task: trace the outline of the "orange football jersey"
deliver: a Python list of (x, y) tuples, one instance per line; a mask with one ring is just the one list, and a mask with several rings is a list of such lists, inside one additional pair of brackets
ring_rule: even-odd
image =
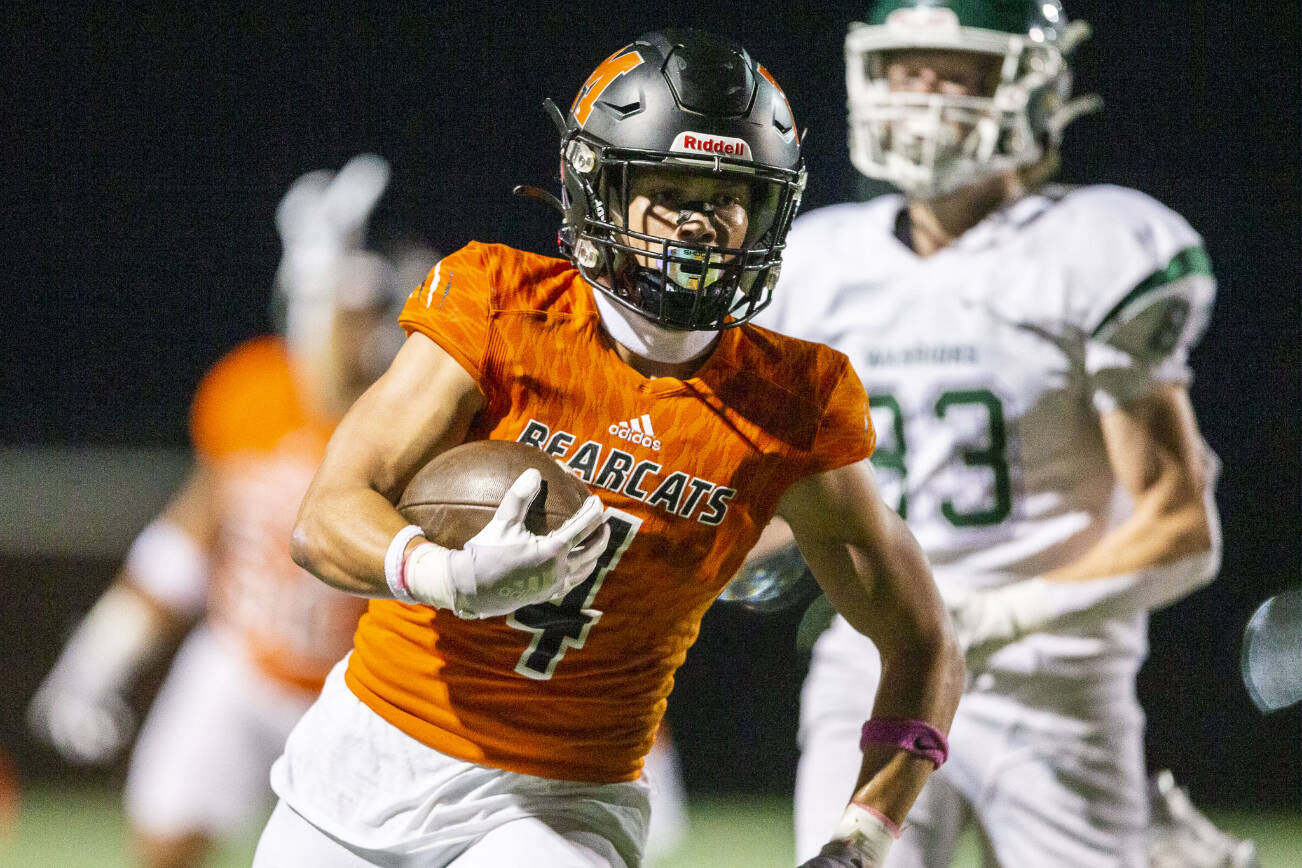
[(468, 621), (429, 607), (374, 599), (359, 626), (346, 678), (357, 697), (398, 728), (439, 751), (476, 763), (557, 779), (606, 782), (635, 780), (664, 710), (674, 674), (696, 636), (702, 616), (744, 559), (790, 484), (802, 477), (866, 458), (874, 446), (865, 393), (844, 356), (830, 349), (749, 326), (727, 330), (704, 367), (692, 379), (645, 378), (623, 363), (601, 330), (592, 290), (567, 261), (474, 243), (441, 261), (407, 303), (399, 322), (433, 339), (471, 373), (486, 399), (468, 437), (523, 441), (541, 447), (582, 479), (602, 498), (612, 532), (607, 550), (588, 579), (560, 600), (521, 608), (510, 616)]
[(193, 403), (191, 425), (194, 447), (212, 474), (219, 528), (211, 559), (208, 618), (217, 628), (232, 632), (245, 642), (255, 663), (273, 679), (318, 691), (329, 669), (348, 651), (357, 620), (365, 608), (365, 601), (330, 588), (292, 562), (288, 544), (300, 502), (322, 457), (332, 423), (313, 417), (305, 407), (282, 339), (265, 337), (242, 344), (218, 362), (201, 383)]

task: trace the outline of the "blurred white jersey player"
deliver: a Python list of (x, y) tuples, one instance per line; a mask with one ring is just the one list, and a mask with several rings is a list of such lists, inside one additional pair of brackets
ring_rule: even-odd
[(119, 575), (84, 620), (32, 701), (32, 726), (74, 762), (111, 760), (131, 736), (131, 715), (126, 699), (135, 678), (187, 628), (198, 622), (180, 648), (135, 743), (126, 784), (127, 813), (143, 865), (175, 866), (199, 863), (211, 842), (259, 821), (271, 805), (268, 771), (292, 726), (314, 699), (328, 670), (347, 650), (365, 601), (327, 588), (291, 562), (288, 547), (295, 514), (336, 421), (351, 402), (384, 368), (404, 338), (394, 319), (403, 281), (414, 287), (436, 257), (411, 246), (392, 263), (361, 248), (368, 217), (388, 182), (388, 164), (375, 155), (361, 155), (337, 172), (312, 172), (295, 181), (279, 205), (276, 221), (285, 249), (277, 277), (278, 303), (283, 305), (284, 336), (256, 338), (233, 349), (206, 374), (194, 397), (191, 422), (196, 467), (180, 491), (135, 541)]
[[(928, 556), (968, 654), (969, 682), (952, 729), (950, 761), (928, 782), (886, 864), (892, 868), (948, 866), (961, 830), (971, 821), (979, 826), (987, 864), (1012, 868), (1253, 864), (1252, 845), (1181, 828), (1178, 816), (1157, 810), (1152, 857), (1145, 836), (1149, 809), (1135, 677), (1146, 654), (1146, 612), (1182, 597), (1215, 577), (1221, 555), (1213, 496), (1217, 460), (1202, 441), (1188, 398), (1188, 356), (1208, 322), (1216, 287), (1201, 239), (1181, 217), (1142, 193), (1117, 187), (1035, 188), (1053, 168), (1063, 126), (1097, 100), (1070, 98), (1069, 55), (1089, 29), (1067, 19), (1057, 1), (889, 0), (877, 6), (869, 23), (852, 25), (846, 43), (852, 162), (864, 175), (892, 182), (905, 193), (821, 209), (798, 220), (789, 238), (780, 291), (760, 322), (786, 333), (830, 344), (849, 355), (867, 389), (879, 444), (873, 460), (883, 495), (905, 517)], [(874, 647), (837, 618), (816, 644), (803, 694), (796, 804), (797, 862), (819, 852), (856, 778), (860, 724), (868, 718), (880, 668)], [(1169, 781), (1156, 797), (1173, 798)]]

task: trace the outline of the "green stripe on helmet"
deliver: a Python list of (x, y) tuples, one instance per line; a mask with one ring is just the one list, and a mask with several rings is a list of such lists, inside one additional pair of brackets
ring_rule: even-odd
[(947, 8), (955, 12), (961, 26), (1018, 34), (1026, 33), (1039, 4), (1034, 0), (882, 0), (874, 5), (868, 24), (883, 25), (890, 13), (903, 9)]

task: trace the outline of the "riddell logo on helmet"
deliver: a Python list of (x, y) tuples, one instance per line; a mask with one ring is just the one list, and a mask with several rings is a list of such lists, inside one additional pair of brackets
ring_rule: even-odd
[(743, 139), (692, 132), (682, 132), (675, 139), (670, 149), (672, 153), (699, 153), (750, 159), (751, 155), (747, 142)]

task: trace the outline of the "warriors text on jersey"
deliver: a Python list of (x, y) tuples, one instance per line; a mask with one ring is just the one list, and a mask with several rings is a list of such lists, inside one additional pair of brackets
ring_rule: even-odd
[(399, 321), (435, 341), (473, 376), (485, 398), (467, 439), (510, 439), (538, 444), (581, 478), (603, 499), (612, 536), (594, 574), (558, 602), (525, 607), (508, 617), (466, 621), (434, 608), (375, 600), (361, 621), (346, 681), (363, 702), (399, 729), (441, 752), (470, 761), (550, 778), (598, 782), (634, 780), (664, 710), (675, 672), (696, 635), (702, 615), (740, 564), (787, 488), (802, 477), (866, 458), (873, 446), (865, 395), (844, 355), (747, 325), (726, 331), (706, 364), (692, 379), (646, 379), (622, 362), (601, 330), (592, 291), (568, 262), (495, 246), (472, 244), (442, 261), (409, 300)]
[[(848, 354), (867, 389), (880, 442), (873, 460), (883, 495), (905, 517), (932, 564), (938, 581), (985, 587), (1041, 574), (1082, 555), (1108, 529), (1115, 492), (1098, 416), (1163, 384), (1188, 380), (1187, 355), (1207, 323), (1215, 287), (1201, 239), (1180, 217), (1139, 192), (1097, 185), (1055, 195), (1030, 195), (991, 215), (940, 252), (920, 259), (899, 236), (903, 201), (898, 195), (822, 209), (795, 222), (774, 304), (759, 320), (785, 333), (827, 343)], [(1142, 617), (1069, 635), (1030, 637), (1001, 651), (990, 665), (1021, 669), (1055, 659), (1114, 663), (1133, 670), (1145, 651)]]
[(215, 629), (230, 633), (246, 644), (256, 665), (271, 678), (316, 692), (332, 665), (346, 653), (364, 601), (327, 587), (291, 561), (289, 539), (300, 502), (323, 455), (331, 424), (313, 417), (305, 407), (282, 340), (262, 337), (241, 345), (222, 359), (202, 380), (194, 401), (191, 426), (194, 447), (211, 472), (219, 529), (212, 553), (208, 616)]

